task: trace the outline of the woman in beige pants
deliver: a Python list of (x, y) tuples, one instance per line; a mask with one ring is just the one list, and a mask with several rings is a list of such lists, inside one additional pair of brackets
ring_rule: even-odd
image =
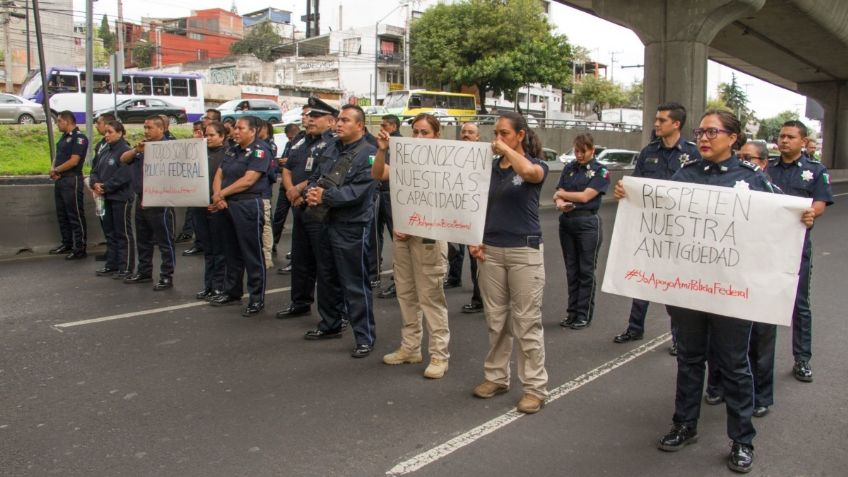
[(495, 157), (492, 169), (486, 221), (482, 245), (469, 247), (471, 254), (479, 261), (478, 278), (489, 334), (490, 348), (484, 364), (485, 381), (473, 389), (473, 394), (480, 398), (487, 399), (508, 391), (510, 382), (510, 359), (514, 340), (518, 342), (517, 370), (523, 389), (523, 396), (517, 405), (518, 412), (538, 413), (547, 397), (547, 375), (544, 365), (545, 353), (541, 309), (545, 279), (543, 249), (538, 211), (540, 191), (548, 170), (546, 165), (538, 159), (542, 153), (540, 142), (522, 115), (510, 112), (502, 114), (496, 122), (492, 147)]
[[(447, 270), (447, 242), (440, 241), (394, 232), (393, 255), (393, 268), (395, 284), (402, 317), (401, 344), (399, 348), (383, 358), (384, 364), (395, 365), (409, 363), (421, 363), (422, 321), (426, 325), (429, 339), (430, 362), (424, 372), (425, 378), (436, 379), (443, 377), (448, 368), (449, 353), (448, 346), (450, 338), (447, 307), (443, 286), (443, 278)], [(378, 149), (372, 169), (372, 175), (375, 179), (384, 181), (389, 179), (389, 133), (382, 129), (378, 135)], [(420, 114), (412, 120), (413, 138), (439, 138), (441, 124), (432, 115)]]

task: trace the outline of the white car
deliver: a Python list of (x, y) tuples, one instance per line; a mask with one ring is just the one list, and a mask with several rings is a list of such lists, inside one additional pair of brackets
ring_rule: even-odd
[(604, 149), (601, 153), (596, 155), (598, 162), (610, 170), (631, 170), (635, 168), (636, 161), (639, 155), (638, 151), (618, 149)]
[[(563, 163), (567, 163), (571, 162), (577, 158), (574, 153), (574, 149), (573, 147), (565, 153), (559, 156), (559, 160)], [(596, 145), (595, 148), (595, 158), (598, 158), (599, 156), (607, 147)]]

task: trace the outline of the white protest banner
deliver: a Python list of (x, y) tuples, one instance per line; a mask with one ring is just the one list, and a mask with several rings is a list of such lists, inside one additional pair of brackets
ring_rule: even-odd
[(144, 144), (143, 187), (143, 199), (142, 206), (147, 207), (183, 206), (202, 207), (209, 205), (209, 187), (206, 139), (184, 139), (179, 140), (152, 142)]
[(754, 321), (790, 326), (794, 305), (803, 243), (806, 229), (800, 221), (803, 210), (811, 206), (811, 199), (732, 188), (640, 178), (625, 177), (623, 181), (626, 197), (619, 202), (602, 290), (635, 298)]
[(492, 151), (489, 143), (481, 142), (391, 137), (389, 149), (390, 161), (390, 182), (393, 224), (396, 231), (427, 238), (465, 244), (482, 244), (491, 175)]

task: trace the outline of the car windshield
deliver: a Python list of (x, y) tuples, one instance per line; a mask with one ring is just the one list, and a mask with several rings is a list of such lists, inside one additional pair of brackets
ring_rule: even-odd
[(234, 110), (238, 104), (242, 102), (244, 100), (240, 99), (238, 99), (234, 100), (228, 101), (222, 104), (217, 108), (220, 110)]

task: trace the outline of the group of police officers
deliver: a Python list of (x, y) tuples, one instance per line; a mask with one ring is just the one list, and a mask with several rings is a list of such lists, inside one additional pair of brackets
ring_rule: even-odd
[[(226, 233), (206, 236), (227, 242), (225, 247), (206, 246), (225, 256), (225, 281), (212, 289), (208, 284), (199, 296), (218, 306), (240, 302), (246, 270), (250, 300), (242, 315), (251, 316), (264, 308), (267, 261), (266, 250), (279, 241), (288, 211), (292, 211), (291, 264), (278, 272), (291, 274), (291, 300), (275, 317), (283, 319), (310, 314), (317, 296), (318, 326), (304, 334), (307, 340), (341, 339), (344, 329), (351, 327), (356, 342), (350, 356), (360, 358), (371, 354), (376, 336), (371, 289), (380, 286), (379, 263), (385, 226), (392, 233), (389, 185), (371, 178), (376, 139), (366, 130), (364, 113), (358, 106), (346, 105), (337, 110), (314, 96), (302, 110), (302, 131), (286, 126), (287, 144), (278, 161), (260, 120), (243, 116), (226, 131), (226, 152), (210, 171), (212, 175), (210, 206), (200, 212), (227, 218), (214, 221)], [(678, 405), (672, 430), (658, 442), (661, 450), (678, 450), (696, 440), (698, 407), (690, 398), (702, 393), (705, 361), (711, 364), (705, 401), (709, 404), (728, 403), (728, 433), (734, 443), (728, 465), (733, 471), (748, 472), (753, 464), (753, 429), (749, 418), (766, 416), (773, 401), (773, 378), (776, 326), (755, 323), (744, 343), (731, 346), (722, 336), (732, 336), (729, 318), (709, 319), (709, 350), (693, 351), (692, 325), (699, 317), (679, 318), (693, 311), (668, 307), (674, 341), (669, 353), (678, 355)], [(765, 171), (763, 189), (813, 199), (809, 222), (833, 202), (828, 171), (806, 148), (812, 141), (804, 124), (798, 121), (785, 122), (778, 138), (779, 157), (769, 159), (766, 144), (754, 140), (744, 145), (743, 133), (733, 130), (732, 114), (713, 112), (719, 127), (700, 127), (693, 131), (698, 141), (713, 141), (722, 134), (735, 137), (730, 158), (721, 163), (701, 157), (701, 151), (712, 153), (711, 142), (700, 147), (682, 137), (687, 111), (678, 103), (658, 105), (652, 140), (639, 154), (633, 176), (659, 179), (684, 180), (731, 186), (737, 178)], [(142, 173), (145, 143), (169, 139), (166, 119), (151, 116), (144, 123), (144, 140), (131, 148), (123, 139), (123, 127), (107, 114), (95, 123), (105, 139), (96, 147), (90, 187), (97, 195), (104, 196), (103, 184), (111, 179), (112, 203), (105, 209), (107, 243), (119, 248), (107, 262), (97, 275), (109, 275), (129, 283), (152, 281), (152, 256), (155, 243), (161, 254), (160, 277), (153, 290), (172, 288), (175, 257), (173, 208), (143, 206)], [(63, 243), (50, 252), (74, 260), (86, 257), (86, 227), (82, 203), (84, 186), (82, 170), (88, 144), (70, 112), (59, 113), (58, 126), (62, 132), (50, 176), (55, 182), (55, 203)], [(570, 219), (595, 217), (608, 182), (593, 180), (597, 173), (609, 177), (593, 157), (565, 168), (555, 198), (567, 231)], [(799, 381), (812, 382), (810, 293), (811, 247), (809, 228), (804, 243), (792, 328), (793, 374)], [(591, 311), (571, 313), (594, 303), (594, 270), (600, 238), (600, 220), (594, 225), (595, 257), (580, 257), (579, 247), (570, 252), (563, 246), (567, 268), (590, 268), (592, 295), (569, 297), (569, 313), (562, 325), (579, 330), (591, 322)], [(633, 299), (626, 331), (614, 337), (615, 344), (643, 339), (648, 301)], [(452, 270), (444, 279), (444, 288), (460, 285), (464, 246), (452, 245)], [(270, 193), (280, 171), (282, 185), (271, 224), (267, 212)], [(204, 133), (225, 132), (216, 110), (207, 111)], [(721, 373), (745, 374), (754, 387), (750, 397), (732, 378)], [(380, 127), (391, 135), (400, 135), (397, 117), (385, 116)], [(466, 122), (461, 131), (463, 140), (479, 140), (478, 125)], [(130, 211), (134, 208), (138, 264), (134, 271)], [(475, 296), (461, 311), (471, 313), (483, 310), (475, 282)], [(727, 369), (726, 363), (743, 359), (749, 362), (748, 369)], [(395, 296), (393, 283), (377, 294), (384, 298)], [(573, 188), (575, 174), (580, 177), (582, 166), (586, 180)], [(582, 138), (581, 149), (594, 151), (594, 145)], [(561, 198), (579, 198), (587, 190), (591, 192), (585, 202)], [(264, 228), (274, 230), (263, 239)]]

